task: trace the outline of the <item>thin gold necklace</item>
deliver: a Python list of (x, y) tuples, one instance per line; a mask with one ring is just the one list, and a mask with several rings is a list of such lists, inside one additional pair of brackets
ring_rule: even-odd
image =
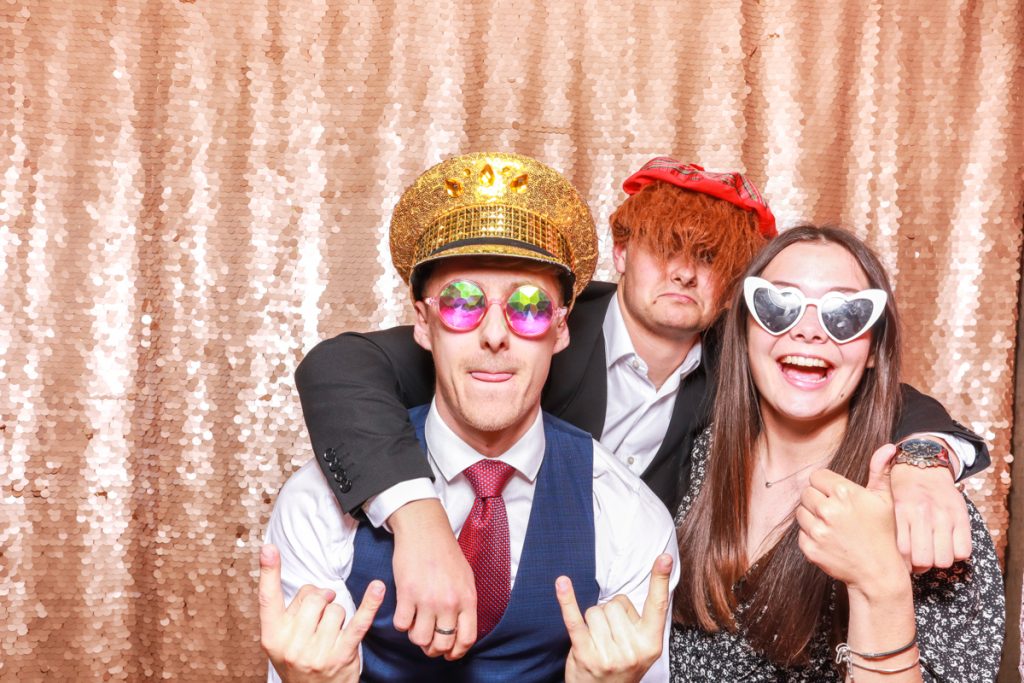
[(774, 485), (791, 478), (813, 466), (821, 463), (829, 456), (826, 456), (818, 460), (805, 465), (785, 476), (773, 481), (768, 480), (767, 472), (762, 459), (759, 457), (758, 462), (765, 480), (765, 488), (770, 488)]

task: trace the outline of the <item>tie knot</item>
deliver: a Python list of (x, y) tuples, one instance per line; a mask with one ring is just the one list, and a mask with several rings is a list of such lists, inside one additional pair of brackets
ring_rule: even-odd
[(514, 472), (514, 468), (506, 463), (492, 459), (484, 459), (467, 468), (463, 471), (478, 498), (488, 498), (500, 496), (509, 479)]

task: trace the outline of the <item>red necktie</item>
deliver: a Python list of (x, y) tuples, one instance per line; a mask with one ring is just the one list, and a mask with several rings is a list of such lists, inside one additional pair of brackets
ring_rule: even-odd
[(474, 573), (477, 595), (478, 639), (491, 631), (501, 618), (508, 604), (510, 592), (510, 549), (508, 520), (504, 501), (501, 494), (514, 469), (506, 463), (496, 460), (484, 459), (469, 467), (463, 472), (472, 486), (476, 496), (473, 506), (463, 525), (458, 542)]

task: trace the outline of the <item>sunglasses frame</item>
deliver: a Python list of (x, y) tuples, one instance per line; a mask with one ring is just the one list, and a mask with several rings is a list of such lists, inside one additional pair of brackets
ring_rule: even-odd
[[(424, 298), (423, 302), (435, 309), (442, 324), (445, 328), (453, 332), (469, 332), (478, 328), (486, 317), (491, 305), (500, 305), (507, 329), (515, 335), (525, 339), (537, 339), (543, 336), (561, 321), (568, 314), (568, 307), (564, 306), (558, 307), (554, 306), (554, 300), (546, 290), (540, 286), (528, 283), (522, 284), (513, 289), (504, 300), (489, 300), (483, 287), (475, 281), (465, 278), (457, 278), (448, 282), (440, 288), (438, 296)], [(542, 292), (552, 304), (553, 310), (548, 326), (536, 334), (525, 334), (518, 331), (510, 320), (508, 307), (510, 299), (523, 287), (533, 287)], [(454, 327), (447, 322), (440, 309), (440, 294), (452, 285), (461, 282), (471, 284), (479, 289), (483, 297), (484, 304), (482, 313), (477, 321), (472, 327), (464, 328)]]
[[(762, 329), (774, 336), (781, 336), (795, 327), (803, 318), (809, 305), (813, 304), (816, 308), (819, 325), (828, 337), (838, 344), (848, 343), (860, 337), (877, 323), (884, 313), (888, 298), (887, 292), (880, 289), (867, 289), (848, 295), (834, 290), (819, 298), (808, 297), (796, 287), (778, 287), (769, 281), (755, 276), (749, 276), (744, 279), (743, 286), (744, 300), (749, 314)], [(822, 304), (832, 299), (840, 299), (843, 303), (865, 298), (873, 304), (872, 312), (867, 322), (857, 333), (846, 339), (838, 339), (826, 325), (822, 311)], [(754, 305), (754, 293), (761, 289), (767, 289), (781, 294), (792, 293), (797, 296), (800, 306), (799, 312), (794, 321), (781, 330), (775, 331), (769, 329), (759, 316)]]

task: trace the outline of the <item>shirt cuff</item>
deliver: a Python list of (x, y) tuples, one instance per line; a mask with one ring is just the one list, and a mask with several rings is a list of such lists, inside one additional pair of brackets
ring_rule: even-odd
[(927, 433), (927, 435), (943, 440), (955, 453), (959, 462), (955, 481), (959, 481), (962, 476), (965, 469), (973, 464), (976, 458), (976, 452), (974, 444), (952, 434), (944, 433)]
[(401, 507), (410, 502), (425, 499), (439, 499), (438, 495), (430, 478), (418, 478), (401, 482), (368, 499), (363, 506), (363, 510), (367, 518), (374, 527), (382, 527), (390, 533), (391, 529), (387, 522), (388, 518)]

